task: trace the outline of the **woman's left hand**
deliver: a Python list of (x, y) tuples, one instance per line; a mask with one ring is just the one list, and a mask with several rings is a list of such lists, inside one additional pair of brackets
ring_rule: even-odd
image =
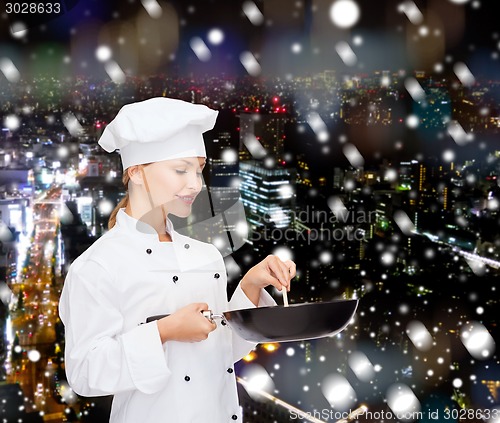
[(245, 293), (254, 304), (258, 305), (259, 298), (261, 289), (273, 284), (280, 292), (284, 286), (289, 292), (291, 279), (295, 277), (296, 273), (296, 265), (292, 260), (283, 261), (278, 257), (274, 255), (270, 255), (253, 267), (246, 273), (241, 282), (241, 287)]

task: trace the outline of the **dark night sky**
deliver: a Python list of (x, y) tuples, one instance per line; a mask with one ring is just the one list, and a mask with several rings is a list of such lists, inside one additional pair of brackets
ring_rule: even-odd
[[(329, 9), (334, 0), (274, 0), (256, 1), (266, 20), (261, 26), (252, 25), (243, 13), (241, 0), (215, 0), (171, 1), (159, 0), (161, 4), (172, 4), (179, 19), (179, 43), (174, 59), (181, 72), (193, 72), (202, 74), (245, 73), (238, 59), (240, 52), (246, 49), (261, 55), (264, 74), (282, 75), (289, 72), (297, 75), (331, 68), (350, 71), (382, 69), (423, 68), (431, 64), (412, 57), (411, 31), (416, 32), (419, 26), (411, 24), (405, 15), (398, 11), (399, 0), (385, 0), (379, 1), (357, 0), (361, 13), (358, 23), (349, 30), (336, 28), (329, 19)], [(470, 60), (475, 74), (491, 77), (500, 72), (499, 59), (491, 60), (492, 52), (499, 53), (500, 31), (494, 10), (495, 1), (470, 1), (464, 4), (456, 4), (449, 0), (414, 0), (426, 18), (432, 15), (438, 19), (444, 41), (440, 59), (450, 54), (452, 60)], [(14, 55), (25, 60), (42, 44), (55, 43), (70, 53), (70, 45), (76, 29), (77, 34), (87, 31), (90, 46), (97, 41), (98, 29), (113, 22), (131, 21), (143, 8), (139, 0), (104, 1), (100, 0), (70, 0), (77, 2), (75, 7), (60, 17), (53, 19), (42, 26), (35, 24), (24, 38), (16, 39), (10, 35), (6, 14), (2, 16), (0, 32), (0, 56)], [(189, 48), (189, 41), (194, 35), (206, 40), (208, 31), (215, 27), (222, 29), (225, 35), (224, 43), (212, 47), (212, 61), (201, 63)], [(346, 68), (332, 47), (339, 39), (351, 42), (356, 35), (363, 36), (363, 44), (354, 49), (362, 66)], [(420, 56), (434, 47), (432, 38), (420, 42)], [(293, 54), (290, 47), (294, 43), (301, 43), (303, 50), (300, 55)], [(94, 61), (93, 50), (89, 47), (89, 62)], [(431, 31), (436, 28), (435, 22), (428, 25)], [(170, 60), (165, 58), (164, 65)]]

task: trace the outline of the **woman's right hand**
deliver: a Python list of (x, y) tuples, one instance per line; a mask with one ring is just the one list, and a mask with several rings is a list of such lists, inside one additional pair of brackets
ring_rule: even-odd
[(203, 316), (202, 311), (208, 310), (208, 305), (205, 303), (192, 303), (161, 319), (157, 320), (157, 323), (162, 343), (174, 340), (184, 342), (198, 342), (207, 339), (210, 332), (216, 329), (216, 324)]

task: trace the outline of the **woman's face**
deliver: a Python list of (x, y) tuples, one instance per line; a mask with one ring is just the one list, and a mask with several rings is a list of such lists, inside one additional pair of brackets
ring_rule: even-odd
[(167, 213), (171, 213), (180, 217), (187, 217), (191, 212), (191, 206), (202, 187), (202, 171), (207, 160), (203, 157), (189, 157), (187, 158), (175, 159), (156, 162), (143, 167), (151, 195), (155, 207), (163, 205)]

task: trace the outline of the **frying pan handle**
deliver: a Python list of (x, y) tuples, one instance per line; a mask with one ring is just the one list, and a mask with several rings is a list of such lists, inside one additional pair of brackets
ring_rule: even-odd
[(202, 311), (203, 316), (205, 317), (212, 322), (213, 322), (214, 318), (220, 318), (222, 322), (224, 322), (223, 324), (225, 324), (225, 317), (223, 314), (215, 314), (210, 310), (204, 310), (206, 311)]
[[(212, 322), (214, 318), (220, 318), (223, 325), (227, 324), (225, 317), (223, 314), (215, 314), (210, 310), (205, 310), (201, 312), (204, 317), (205, 317)], [(153, 322), (151, 321), (159, 320), (170, 315), (171, 314), (166, 314), (162, 315), (157, 315), (151, 316), (146, 319), (146, 323)]]
[(151, 316), (146, 319), (146, 323), (153, 322), (151, 321), (159, 320), (165, 317), (169, 316), (169, 314), (165, 314), (163, 315), (157, 315)]

